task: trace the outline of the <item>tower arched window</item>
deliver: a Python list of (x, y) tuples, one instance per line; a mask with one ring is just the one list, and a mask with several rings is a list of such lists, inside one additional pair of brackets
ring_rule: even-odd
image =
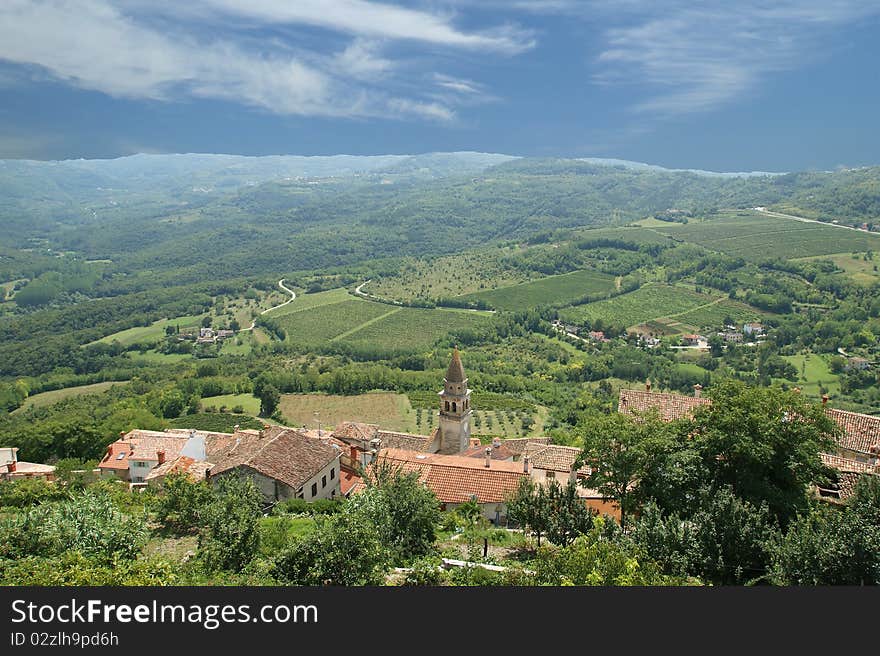
[(448, 411), (450, 410), (450, 405), (449, 401), (446, 401), (445, 404), (445, 410)]
[(453, 412), (457, 412), (457, 406), (456, 402), (453, 401), (452, 404), (452, 410)]

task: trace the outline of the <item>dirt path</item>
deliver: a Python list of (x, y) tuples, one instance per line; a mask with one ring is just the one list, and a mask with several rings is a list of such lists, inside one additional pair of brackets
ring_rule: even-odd
[[(260, 314), (261, 316), (285, 306), (289, 304), (297, 298), (295, 292), (284, 285), (284, 280), (283, 278), (276, 284), (284, 291), (290, 294), (292, 296), (285, 302), (262, 311)], [(256, 324), (256, 319), (254, 319), (249, 327), (241, 330), (240, 332), (249, 331), (253, 331)]]

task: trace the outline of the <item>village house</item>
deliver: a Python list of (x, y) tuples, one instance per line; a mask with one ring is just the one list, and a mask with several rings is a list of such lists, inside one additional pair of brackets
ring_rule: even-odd
[(762, 324), (757, 322), (750, 322), (743, 325), (742, 331), (744, 335), (756, 337), (764, 335), (764, 328)]
[(316, 439), (297, 430), (280, 426), (272, 426), (262, 431), (253, 439), (238, 440), (228, 449), (214, 458), (215, 462), (207, 471), (208, 480), (213, 483), (225, 476), (233, 474), (247, 476), (255, 482), (265, 501), (271, 503), (288, 499), (299, 498), (307, 501), (335, 498), (341, 495), (340, 480), (342, 449), (328, 440)]
[(733, 331), (726, 331), (718, 333), (724, 342), (729, 343), (743, 343), (743, 337), (742, 333)]
[(845, 371), (857, 371), (866, 370), (871, 367), (871, 361), (862, 357), (855, 356), (849, 358), (844, 368)]
[(0, 481), (5, 480), (14, 480), (24, 478), (42, 478), (49, 481), (54, 480), (55, 466), (18, 460), (17, 454), (19, 449), (16, 447), (4, 447), (0, 449)]

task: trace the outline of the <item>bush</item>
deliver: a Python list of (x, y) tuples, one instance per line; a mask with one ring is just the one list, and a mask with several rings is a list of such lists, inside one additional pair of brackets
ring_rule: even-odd
[(233, 475), (224, 475), (216, 485), (216, 493), (202, 515), (203, 527), (199, 535), (199, 556), (208, 571), (227, 570), (238, 572), (248, 565), (258, 551), (260, 537), (258, 521), (261, 515), (262, 496), (252, 479)]
[(320, 499), (310, 502), (303, 499), (296, 498), (283, 501), (276, 504), (272, 511), (274, 515), (285, 514), (306, 514), (310, 515), (325, 514), (334, 514), (340, 512), (344, 505), (344, 500), (326, 499)]
[(127, 518), (116, 511), (112, 501), (108, 495), (88, 491), (76, 495), (68, 501), (36, 507), (22, 514), (0, 521), (0, 557), (19, 558), (30, 556), (57, 556), (67, 551), (76, 551), (97, 562), (106, 563), (112, 561), (114, 557), (129, 558), (136, 556), (147, 539), (148, 534), (144, 520), (137, 518)]
[(437, 559), (417, 559), (412, 563), (410, 571), (406, 574), (403, 585), (410, 586), (434, 586), (441, 585), (449, 581), (449, 575), (441, 566)]
[(160, 493), (155, 503), (155, 509), (156, 519), (166, 528), (178, 534), (195, 533), (202, 525), (203, 520), (202, 515), (209, 506), (213, 496), (212, 491), (206, 482), (196, 482), (187, 475), (182, 473), (174, 473), (166, 476)]
[(388, 556), (373, 526), (349, 515), (344, 514), (327, 517), (313, 534), (297, 541), (276, 558), (272, 575), (282, 583), (293, 585), (347, 585), (352, 586), (377, 585), (383, 582)]
[(21, 508), (38, 505), (45, 502), (61, 500), (67, 497), (67, 491), (62, 487), (41, 478), (23, 478), (0, 482), (0, 506)]

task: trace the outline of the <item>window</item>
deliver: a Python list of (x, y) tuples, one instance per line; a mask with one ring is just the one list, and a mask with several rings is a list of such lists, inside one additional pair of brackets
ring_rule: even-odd
[(453, 401), (452, 404), (452, 410), (453, 412), (457, 412), (457, 406), (456, 402)]
[(450, 405), (449, 401), (446, 401), (445, 404), (445, 410), (448, 411), (450, 410)]
[(545, 475), (547, 479), (555, 479), (556, 475), (556, 472), (554, 471), (547, 471)]
[(323, 476), (322, 477), (322, 489), (326, 487), (327, 483), (327, 476), (325, 475)]
[(330, 473), (330, 479), (333, 480), (335, 479), (335, 468), (331, 468)]
[(311, 487), (311, 496), (313, 497), (317, 496), (317, 483), (313, 483)]

